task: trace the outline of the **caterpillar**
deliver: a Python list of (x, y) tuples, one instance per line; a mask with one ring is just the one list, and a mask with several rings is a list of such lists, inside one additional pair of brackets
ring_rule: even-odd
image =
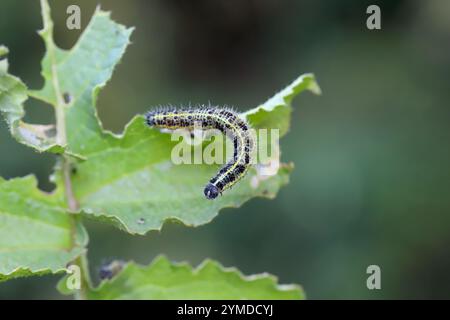
[(251, 164), (251, 156), (254, 144), (253, 138), (250, 132), (250, 127), (248, 123), (239, 117), (237, 113), (231, 109), (227, 108), (223, 108), (201, 105), (203, 106), (192, 108), (177, 108), (173, 107), (161, 108), (147, 112), (145, 116), (146, 124), (151, 127), (173, 129), (185, 128), (191, 131), (197, 123), (204, 130), (213, 129), (217, 129), (230, 138), (233, 143), (233, 156), (210, 180), (204, 189), (204, 194), (207, 199), (214, 199), (225, 190), (230, 188), (240, 180), (247, 172)]

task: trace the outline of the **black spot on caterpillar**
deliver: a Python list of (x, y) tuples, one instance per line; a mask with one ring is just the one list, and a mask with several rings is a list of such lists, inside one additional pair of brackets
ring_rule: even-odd
[(233, 143), (233, 156), (219, 171), (209, 182), (204, 189), (204, 194), (207, 199), (214, 199), (225, 190), (230, 188), (236, 183), (245, 175), (251, 164), (251, 155), (254, 144), (249, 125), (232, 110), (228, 108), (221, 108), (209, 106), (203, 106), (194, 108), (182, 108), (168, 107), (150, 111), (145, 115), (147, 125), (152, 127), (173, 129), (185, 128), (191, 130), (196, 124), (200, 124), (203, 130), (213, 129), (217, 129), (230, 138)]

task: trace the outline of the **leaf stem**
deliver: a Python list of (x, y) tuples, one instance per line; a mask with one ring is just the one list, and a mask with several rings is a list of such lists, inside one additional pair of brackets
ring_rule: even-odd
[[(53, 39), (53, 24), (50, 15), (50, 9), (46, 0), (41, 0), (41, 4), (44, 22), (44, 29), (41, 31), (50, 33), (46, 35), (46, 43), (51, 65), (52, 81), (55, 97), (55, 110), (57, 134), (56, 140), (62, 147), (67, 147), (66, 118), (66, 108), (60, 86), (57, 69), (57, 64), (55, 52), (56, 48)], [(62, 160), (61, 173), (64, 183), (65, 197), (67, 204), (68, 210), (72, 220), (72, 233), (75, 234), (79, 218), (77, 214), (79, 206), (73, 191), (71, 177), (71, 160), (66, 154), (62, 154)], [(75, 296), (78, 299), (86, 299), (86, 293), (90, 283), (89, 270), (86, 251), (72, 262), (80, 268), (81, 278), (80, 289), (76, 291)]]
[(64, 180), (64, 185), (65, 195), (68, 207), (71, 213), (75, 213), (79, 210), (79, 206), (77, 201), (74, 195), (72, 186), (71, 177), (71, 165), (70, 161), (67, 157), (66, 155), (62, 155), (63, 159), (62, 172)]
[[(79, 206), (73, 191), (71, 177), (72, 166), (71, 165), (71, 161), (67, 155), (63, 154), (62, 156), (62, 165), (61, 167), (64, 184), (65, 196), (67, 204), (72, 220), (72, 234), (76, 233), (76, 228), (79, 218), (78, 214)], [(85, 252), (72, 262), (80, 268), (81, 275), (80, 273), (81, 278), (80, 289), (74, 292), (76, 299), (82, 300), (86, 299), (86, 293), (90, 283), (90, 278), (87, 257), (87, 253)], [(66, 137), (65, 114), (64, 106), (57, 102), (56, 109), (57, 138), (61, 145), (66, 145)], [(55, 88), (55, 94), (60, 95), (59, 89)]]
[(88, 261), (86, 252), (85, 252), (76, 259), (73, 263), (80, 267), (81, 275), (80, 273), (81, 278), (80, 289), (75, 291), (75, 298), (78, 300), (86, 300), (87, 298), (87, 290), (90, 285), (90, 278), (88, 265)]

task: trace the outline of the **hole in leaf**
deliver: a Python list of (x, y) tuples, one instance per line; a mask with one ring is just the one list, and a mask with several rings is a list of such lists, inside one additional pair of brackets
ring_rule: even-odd
[(25, 111), (26, 111), (23, 121), (32, 124), (55, 124), (56, 121), (54, 109), (48, 104), (44, 102), (35, 99), (31, 99), (26, 102), (25, 107)]

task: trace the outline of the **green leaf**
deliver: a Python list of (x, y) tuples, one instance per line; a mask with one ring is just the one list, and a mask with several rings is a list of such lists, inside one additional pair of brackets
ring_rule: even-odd
[[(144, 234), (150, 230), (159, 230), (166, 220), (176, 220), (190, 226), (197, 226), (210, 222), (223, 207), (238, 207), (253, 197), (263, 197), (274, 198), (280, 187), (288, 182), (292, 165), (283, 165), (276, 175), (262, 178), (254, 168), (231, 190), (226, 191), (224, 195), (213, 201), (206, 200), (202, 192), (206, 183), (217, 171), (217, 166), (205, 165), (173, 165), (171, 161), (171, 151), (178, 142), (171, 140), (169, 135), (145, 126), (143, 117), (137, 116), (130, 122), (116, 146), (88, 155), (89, 160), (79, 164), (73, 180), (75, 193), (82, 209), (86, 215), (99, 220), (109, 222), (130, 233)], [(264, 128), (265, 124), (270, 128), (276, 128), (278, 124), (285, 132), (290, 121), (291, 100), (303, 90), (318, 88), (312, 75), (305, 75), (295, 80), (292, 84), (261, 106), (245, 113), (256, 128)]]
[(224, 268), (219, 263), (209, 260), (204, 261), (198, 268), (194, 269), (186, 263), (175, 264), (170, 262), (167, 258), (160, 256), (148, 266), (141, 266), (134, 263), (127, 264), (121, 272), (111, 280), (103, 281), (98, 288), (89, 290), (87, 297), (91, 299), (201, 299), (305, 299), (304, 293), (298, 285), (278, 285), (275, 277), (268, 274), (263, 274), (244, 277), (236, 268)]
[(177, 220), (187, 225), (196, 226), (207, 223), (216, 216), (220, 209), (226, 207), (237, 207), (252, 197), (261, 196), (273, 198), (280, 187), (288, 182), (288, 175), (292, 168), (289, 164), (281, 168), (278, 174), (255, 185), (256, 170), (253, 170), (231, 190), (227, 190), (226, 194), (213, 201), (206, 200), (203, 194), (203, 189), (208, 180), (216, 173), (218, 167), (209, 165), (174, 165), (171, 161), (171, 151), (176, 143), (170, 140), (170, 135), (146, 127), (142, 117), (136, 117), (127, 128), (118, 146), (89, 156), (89, 160), (78, 164), (76, 173), (72, 179), (76, 198), (85, 214), (91, 217), (110, 222), (131, 233), (144, 234), (148, 231), (160, 229), (166, 220)]
[(258, 107), (248, 111), (243, 114), (251, 124), (253, 128), (280, 129), (280, 137), (286, 134), (290, 125), (290, 117), (292, 110), (291, 104), (296, 95), (305, 90), (309, 90), (315, 94), (321, 94), (321, 90), (317, 83), (313, 74), (304, 74), (290, 84), (263, 104)]
[(21, 120), (25, 116), (24, 103), (28, 98), (27, 93), (27, 89), (25, 85), (20, 79), (8, 74), (8, 63), (5, 57), (8, 52), (6, 47), (0, 45), (0, 58), (4, 57), (0, 62), (0, 110), (4, 115), (12, 135), (17, 141), (33, 148), (40, 152), (47, 151), (58, 153), (62, 152), (63, 148), (56, 143), (56, 130), (54, 125), (46, 125), (30, 124), (26, 123)]
[[(76, 44), (71, 50), (63, 50), (57, 47), (53, 40), (53, 26), (47, 1), (41, 1), (44, 26), (39, 33), (45, 43), (46, 51), (42, 64), (42, 75), (46, 81), (42, 90), (27, 90), (26, 86), (17, 78), (7, 73), (7, 63), (0, 65), (0, 110), (4, 112), (12, 134), (18, 141), (32, 147), (41, 152), (46, 151), (61, 153), (66, 149), (66, 153), (84, 159), (86, 154), (108, 148), (115, 145), (117, 140), (111, 133), (103, 130), (96, 114), (95, 105), (99, 90), (104, 86), (111, 76), (115, 66), (121, 58), (128, 44), (132, 30), (114, 22), (110, 18), (110, 14), (97, 8), (89, 24)], [(29, 125), (20, 120), (25, 116), (24, 105), (28, 95), (52, 105), (56, 110), (57, 117), (64, 126), (57, 128), (53, 125)], [(56, 135), (57, 130), (60, 134)]]
[(68, 51), (58, 48), (53, 42), (53, 23), (50, 16), (50, 10), (46, 1), (42, 1), (42, 13), (44, 21), (44, 28), (39, 32), (46, 45), (46, 53), (42, 63), (42, 74), (45, 80), (45, 85), (41, 90), (29, 92), (32, 96), (53, 105), (58, 109), (62, 110), (65, 124), (65, 131), (68, 149), (72, 154), (86, 155), (92, 152), (97, 152), (115, 145), (117, 140), (111, 133), (103, 130), (97, 116), (95, 106), (99, 90), (104, 86), (111, 76), (115, 66), (119, 62), (129, 43), (129, 38), (133, 29), (128, 29), (110, 19), (110, 13), (102, 11), (98, 7), (91, 20), (78, 41), (72, 49)]
[(38, 190), (35, 176), (28, 176), (9, 180), (0, 179), (0, 281), (18, 277), (40, 274), (63, 272), (68, 263), (84, 252), (87, 241), (87, 236), (83, 227), (66, 212), (63, 199), (58, 193), (47, 194)]

